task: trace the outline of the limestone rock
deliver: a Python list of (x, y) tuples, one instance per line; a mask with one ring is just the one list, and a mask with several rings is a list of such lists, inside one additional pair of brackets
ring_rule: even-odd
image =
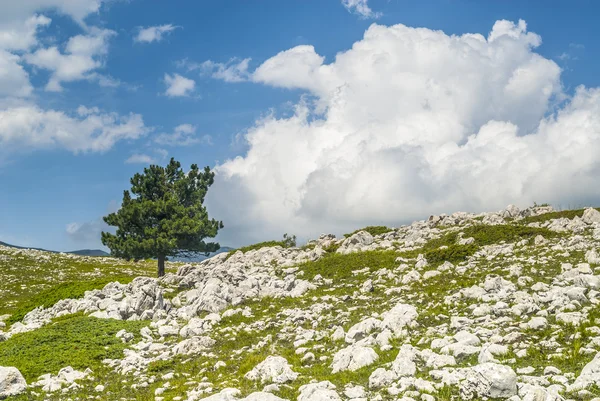
[(262, 362), (245, 375), (245, 378), (263, 383), (276, 383), (280, 384), (293, 381), (298, 377), (298, 373), (293, 372), (290, 366), (285, 358), (278, 356), (269, 356)]
[(476, 397), (503, 398), (508, 398), (517, 394), (517, 376), (513, 369), (508, 366), (488, 362), (474, 366), (467, 375), (467, 378), (460, 384), (460, 392), (462, 399), (470, 400)]
[(23, 393), (27, 387), (27, 383), (18, 369), (14, 367), (0, 367), (0, 399), (5, 399), (11, 396), (14, 396)]

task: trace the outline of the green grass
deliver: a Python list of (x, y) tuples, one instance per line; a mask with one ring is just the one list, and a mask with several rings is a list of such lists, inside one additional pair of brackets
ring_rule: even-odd
[(354, 231), (350, 233), (344, 234), (344, 237), (349, 237), (361, 231), (365, 231), (372, 235), (373, 236), (384, 234), (392, 231), (395, 229), (384, 226), (368, 226), (363, 228)]
[(310, 262), (300, 265), (300, 269), (304, 271), (305, 277), (312, 279), (315, 275), (319, 274), (325, 278), (339, 280), (353, 277), (351, 272), (367, 267), (372, 271), (375, 271), (384, 268), (393, 269), (398, 263), (394, 261), (400, 254), (394, 251), (368, 251), (366, 252), (358, 252), (343, 255), (335, 253), (329, 253), (320, 259), (314, 262)]
[(93, 370), (101, 365), (102, 360), (108, 358), (123, 358), (122, 352), (127, 346), (119, 339), (114, 336), (121, 328), (133, 333), (139, 342), (139, 330), (148, 325), (148, 321), (122, 321), (110, 319), (99, 319), (76, 314), (57, 319), (52, 323), (34, 331), (15, 335), (6, 341), (0, 343), (0, 360), (4, 366), (14, 366), (18, 368), (28, 382), (36, 380), (40, 375), (48, 373), (56, 374), (62, 367), (71, 366), (79, 371), (88, 368)]
[(82, 298), (86, 292), (95, 289), (101, 289), (107, 284), (111, 282), (117, 281), (125, 285), (133, 280), (133, 276), (118, 276), (114, 277), (108, 276), (88, 281), (72, 282), (65, 282), (41, 291), (35, 294), (20, 304), (13, 312), (9, 319), (5, 320), (8, 325), (22, 320), (27, 313), (39, 306), (50, 307), (60, 300), (69, 298), (73, 299)]
[[(49, 302), (52, 297), (50, 292), (56, 290), (67, 295), (80, 293), (81, 289), (101, 288), (108, 282), (118, 280), (130, 280), (139, 276), (156, 276), (156, 261), (149, 261), (130, 262), (114, 258), (94, 257), (83, 257), (71, 255), (27, 250), (19, 250), (14, 248), (0, 247), (0, 315), (18, 313), (22, 315), (36, 306), (35, 299), (40, 299), (45, 302)], [(64, 283), (79, 283), (83, 285), (78, 289), (76, 284), (67, 288), (59, 287)], [(168, 271), (175, 271), (173, 267), (167, 266)]]

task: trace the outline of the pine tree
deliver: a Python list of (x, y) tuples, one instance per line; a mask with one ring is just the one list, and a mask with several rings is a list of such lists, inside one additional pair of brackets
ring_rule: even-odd
[(115, 234), (102, 231), (102, 243), (111, 250), (113, 256), (137, 260), (155, 257), (158, 261), (158, 277), (165, 275), (165, 260), (171, 256), (186, 255), (202, 253), (206, 255), (219, 249), (219, 243), (205, 243), (204, 238), (213, 238), (223, 226), (222, 222), (210, 219), (203, 203), (208, 189), (214, 183), (214, 174), (207, 166), (202, 172), (195, 163), (187, 174), (183, 171), (180, 163), (172, 158), (166, 167), (152, 165), (144, 169), (144, 174), (136, 173), (131, 179), (131, 191), (125, 190), (121, 207), (117, 212), (105, 216), (104, 220), (108, 225), (117, 227)]

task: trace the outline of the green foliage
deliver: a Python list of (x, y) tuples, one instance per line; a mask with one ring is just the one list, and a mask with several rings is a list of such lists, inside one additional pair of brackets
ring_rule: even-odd
[(471, 226), (463, 230), (463, 238), (473, 237), (477, 245), (481, 246), (497, 244), (503, 241), (507, 243), (517, 242), (524, 239), (531, 239), (538, 235), (542, 235), (546, 238), (553, 238), (559, 236), (559, 234), (546, 228), (526, 227), (515, 225), (478, 225), (474, 226)]
[(109, 358), (122, 358), (126, 344), (114, 336), (119, 330), (124, 329), (133, 333), (139, 342), (139, 330), (149, 324), (144, 321), (122, 321), (110, 319), (98, 319), (81, 315), (70, 315), (57, 319), (52, 323), (34, 331), (15, 335), (6, 341), (0, 343), (0, 359), (3, 365), (17, 367), (29, 383), (43, 374), (50, 373), (56, 374), (62, 367), (69, 366), (82, 371), (87, 368), (93, 369), (102, 365), (101, 360)]
[(311, 279), (318, 274), (325, 278), (331, 278), (336, 280), (350, 278), (354, 271), (368, 267), (372, 272), (384, 268), (392, 269), (398, 264), (394, 260), (400, 255), (394, 251), (366, 251), (347, 254), (344, 255), (335, 253), (329, 253), (320, 259), (314, 262), (308, 262), (299, 266), (305, 273), (306, 277)]
[(227, 258), (228, 258), (232, 255), (238, 251), (245, 253), (249, 251), (260, 249), (266, 247), (271, 247), (280, 246), (284, 248), (290, 248), (296, 246), (296, 235), (291, 235), (290, 237), (287, 233), (283, 235), (283, 240), (277, 241), (274, 240), (270, 241), (266, 241), (250, 245), (229, 251)]
[(204, 239), (216, 236), (223, 223), (209, 218), (207, 211), (203, 204), (208, 188), (214, 183), (214, 174), (207, 166), (202, 172), (194, 163), (187, 174), (182, 170), (181, 164), (172, 158), (169, 164), (165, 167), (154, 165), (144, 169), (144, 174), (136, 173), (131, 179), (131, 191), (125, 190), (121, 207), (117, 212), (104, 217), (105, 223), (117, 227), (116, 234), (102, 232), (102, 243), (110, 248), (113, 255), (127, 259), (157, 258), (159, 265), (159, 276), (164, 274), (164, 261), (166, 257), (179, 255), (183, 253), (202, 253), (207, 254), (219, 250), (219, 243), (206, 243)]
[(126, 284), (132, 281), (133, 277), (125, 276), (112, 277), (109, 276), (87, 281), (73, 282), (65, 282), (39, 292), (35, 294), (19, 305), (7, 321), (9, 325), (22, 320), (27, 313), (39, 306), (50, 307), (60, 300), (69, 298), (74, 299), (80, 298), (84, 296), (85, 292), (95, 289), (101, 289), (107, 284), (111, 282), (117, 281), (123, 284)]
[(453, 244), (449, 246), (426, 251), (424, 255), (428, 263), (435, 266), (443, 263), (446, 261), (455, 264), (465, 261), (468, 257), (473, 255), (479, 248), (474, 244), (464, 245)]
[(356, 230), (352, 233), (344, 234), (344, 237), (349, 237), (361, 231), (365, 231), (374, 236), (386, 233), (393, 231), (393, 229), (385, 226), (368, 226), (361, 229)]

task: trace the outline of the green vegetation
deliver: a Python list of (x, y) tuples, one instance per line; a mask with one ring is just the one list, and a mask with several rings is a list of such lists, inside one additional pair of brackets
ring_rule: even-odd
[(80, 298), (84, 296), (86, 291), (97, 289), (101, 289), (107, 284), (111, 282), (117, 281), (122, 284), (126, 284), (132, 281), (133, 277), (129, 276), (119, 276), (115, 277), (104, 277), (87, 281), (75, 282), (66, 282), (43, 290), (33, 295), (22, 303), (15, 309), (10, 317), (6, 322), (10, 324), (21, 321), (26, 314), (37, 307), (50, 307), (60, 300), (69, 298), (74, 299)]
[(114, 335), (123, 328), (134, 334), (139, 342), (139, 332), (141, 328), (147, 326), (149, 322), (141, 321), (121, 321), (109, 319), (98, 319), (77, 314), (57, 319), (52, 323), (34, 331), (16, 335), (4, 342), (0, 342), (0, 360), (4, 366), (15, 366), (20, 370), (28, 382), (34, 381), (41, 375), (47, 373), (56, 374), (62, 367), (71, 366), (79, 371), (88, 368), (94, 369), (101, 366), (101, 360), (108, 358), (121, 358), (126, 345)]
[(311, 279), (318, 274), (325, 278), (338, 280), (351, 278), (354, 271), (367, 267), (371, 271), (375, 271), (384, 268), (393, 269), (397, 264), (394, 260), (400, 255), (395, 251), (369, 251), (365, 252), (359, 252), (342, 255), (343, 254), (331, 253), (314, 262), (310, 262), (300, 265), (299, 268), (304, 271), (306, 278)]
[[(520, 224), (541, 223), (554, 219), (563, 218), (573, 219), (575, 217), (582, 217), (585, 209), (577, 209), (575, 210), (568, 210), (546, 213), (537, 216), (533, 216), (527, 217), (519, 221)], [(600, 211), (600, 208), (596, 208), (596, 210)]]
[[(83, 291), (95, 288), (100, 290), (107, 282), (114, 281), (129, 282), (135, 277), (152, 275), (155, 270), (155, 261), (149, 261), (129, 262), (113, 258), (95, 257), (83, 257), (65, 254), (0, 247), (0, 315), (18, 313), (23, 314), (37, 306), (38, 299), (45, 305), (55, 298), (51, 293), (54, 288), (66, 295), (75, 296)], [(76, 283), (69, 291), (60, 287), (61, 283)]]
[(158, 277), (165, 275), (165, 261), (167, 256), (176, 256), (188, 253), (202, 253), (206, 255), (219, 249), (219, 244), (205, 242), (204, 238), (213, 238), (223, 226), (222, 222), (209, 218), (206, 208), (203, 204), (208, 188), (214, 183), (214, 174), (208, 166), (201, 172), (196, 164), (192, 164), (189, 172), (184, 172), (180, 163), (172, 158), (166, 168), (155, 165), (145, 168), (143, 174), (137, 173), (131, 179), (131, 191), (125, 190), (121, 207), (117, 212), (104, 217), (105, 223), (117, 227), (116, 234), (102, 232), (102, 243), (110, 249), (114, 256), (128, 259), (158, 258)]
[(353, 231), (352, 233), (344, 234), (344, 237), (349, 237), (361, 231), (365, 231), (374, 236), (390, 232), (394, 230), (395, 229), (384, 226), (369, 226)]

